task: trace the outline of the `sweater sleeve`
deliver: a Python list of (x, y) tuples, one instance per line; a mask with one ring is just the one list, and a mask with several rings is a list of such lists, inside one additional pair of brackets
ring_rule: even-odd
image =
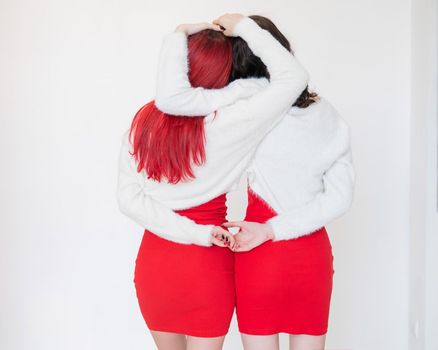
[(322, 227), (342, 215), (350, 208), (353, 197), (353, 192), (355, 176), (352, 160), (351, 148), (349, 146), (344, 152), (331, 166), (323, 175), (322, 179), (324, 187), (324, 190), (316, 195), (314, 199), (304, 206), (291, 211), (279, 214), (266, 222), (271, 225), (275, 237), (272, 241), (277, 241), (295, 238), (311, 233)]
[(258, 91), (262, 87), (267, 84), (267, 78), (255, 78), (239, 79), (235, 80), (223, 88), (217, 89), (209, 89), (201, 87), (192, 87), (188, 77), (189, 68), (188, 63), (188, 47), (186, 34), (182, 32), (174, 32), (165, 36), (159, 55), (155, 103), (156, 107), (165, 113), (180, 116), (205, 116), (215, 111), (220, 108), (233, 103), (239, 99), (249, 97)]
[(205, 115), (225, 106), (230, 107), (229, 111), (221, 115), (221, 119), (231, 116), (236, 123), (239, 119), (245, 121), (261, 118), (257, 126), (265, 129), (262, 123), (267, 120), (271, 123), (280, 118), (298, 97), (307, 85), (309, 77), (307, 72), (290, 52), (283, 47), (269, 32), (259, 27), (252, 19), (245, 17), (235, 26), (234, 35), (242, 37), (248, 44), (253, 53), (259, 57), (267, 67), (270, 74), (270, 83), (264, 78), (258, 78), (236, 80), (223, 89), (207, 89), (191, 87), (187, 75), (188, 71), (187, 54), (187, 39), (185, 34), (180, 32), (171, 34), (165, 39), (159, 62), (159, 70), (157, 82), (157, 93), (155, 102), (158, 108), (166, 113), (178, 115)]
[(128, 138), (129, 130), (123, 135), (119, 158), (118, 171), (117, 196), (119, 210), (142, 227), (153, 232), (163, 238), (176, 242), (186, 244), (195, 244), (203, 246), (211, 246), (211, 232), (214, 225), (203, 225), (197, 224), (192, 220), (177, 213), (165, 205), (153, 198), (148, 189), (146, 180), (144, 176), (144, 170), (138, 174), (135, 158), (130, 153), (130, 144)]

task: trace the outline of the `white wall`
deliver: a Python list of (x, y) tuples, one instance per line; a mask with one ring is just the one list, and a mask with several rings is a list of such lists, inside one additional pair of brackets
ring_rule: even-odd
[(436, 0), (417, 0), (412, 3), (412, 94), (411, 137), (411, 211), (410, 258), (410, 345), (410, 349), (438, 349), (438, 341), (436, 334), (438, 327), (438, 304), (436, 296), (438, 295), (438, 258), (436, 253), (438, 245), (438, 191), (437, 187), (438, 177), (437, 151), (438, 147), (437, 133), (438, 107), (437, 103), (438, 87), (438, 28), (437, 24), (438, 14), (438, 8)]
[(409, 318), (409, 341), (410, 349), (438, 349), (438, 341), (435, 335), (438, 325), (438, 305), (436, 298), (438, 291), (438, 260), (436, 253), (438, 242), (436, 235), (438, 231), (437, 152), (437, 100), (438, 30), (437, 26), (438, 8), (436, 1), (432, 0), (419, 0), (412, 3), (412, 50), (411, 129), (411, 186), (410, 209), (410, 249), (409, 253), (410, 269)]
[[(354, 160), (358, 172), (354, 206), (348, 214), (328, 227), (335, 254), (335, 278), (327, 348), (332, 349), (379, 350), (408, 349), (408, 256), (410, 201), (409, 172), (410, 168), (411, 48), (411, 4), (410, 0), (328, 1), (233, 1), (209, 2), (189, 0), (183, 2), (155, 1), (32, 1), (2, 1), (0, 11), (0, 97), (0, 150), (3, 163), (1, 175), (1, 228), (0, 257), (1, 285), (0, 348), (9, 350), (100, 349), (150, 349), (153, 343), (138, 309), (133, 282), (133, 266), (143, 230), (118, 212), (115, 195), (117, 157), (121, 135), (140, 106), (153, 97), (157, 56), (162, 36), (181, 22), (210, 20), (226, 11), (268, 15), (289, 36), (298, 56), (311, 73), (313, 88), (332, 101), (352, 127)], [(240, 349), (240, 342), (234, 321), (224, 349)]]

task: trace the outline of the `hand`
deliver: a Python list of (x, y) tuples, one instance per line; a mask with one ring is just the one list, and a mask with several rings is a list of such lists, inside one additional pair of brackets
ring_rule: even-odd
[(236, 13), (234, 14), (226, 14), (220, 17), (213, 21), (213, 23), (220, 26), (224, 29), (223, 33), (227, 36), (234, 36), (234, 30), (235, 26), (245, 17), (241, 14)]
[(205, 22), (201, 23), (187, 24), (180, 24), (175, 30), (175, 32), (183, 32), (187, 35), (191, 35), (207, 29), (210, 29), (223, 32), (219, 25)]
[(215, 226), (212, 230), (211, 235), (212, 235), (211, 242), (215, 245), (222, 247), (227, 247), (233, 250), (235, 246), (235, 239), (232, 233), (219, 226)]
[(260, 245), (269, 240), (272, 240), (274, 237), (271, 226), (268, 224), (263, 224), (252, 222), (243, 221), (241, 222), (227, 222), (222, 225), (228, 228), (231, 227), (239, 227), (240, 231), (234, 236), (236, 242), (234, 250), (236, 252), (241, 252), (248, 251)]

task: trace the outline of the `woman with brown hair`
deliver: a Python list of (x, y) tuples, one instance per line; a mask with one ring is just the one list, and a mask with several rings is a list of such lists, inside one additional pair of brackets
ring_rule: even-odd
[[(236, 312), (245, 350), (278, 350), (278, 334), (282, 332), (290, 334), (290, 345), (292, 350), (308, 350), (323, 349), (327, 331), (334, 270), (332, 248), (327, 232), (324, 226), (347, 211), (351, 205), (354, 183), (354, 174), (350, 144), (350, 133), (348, 125), (327, 100), (309, 91), (306, 85), (292, 102), (282, 118), (261, 142), (249, 167), (248, 204), (245, 221), (223, 224), (227, 227), (239, 227), (241, 231), (234, 236), (237, 243), (232, 249), (235, 253)], [(183, 88), (161, 89), (170, 84), (165, 74), (158, 79), (158, 88), (161, 110), (189, 116), (198, 113), (209, 113), (211, 100), (224, 105), (234, 102), (239, 96), (225, 95), (221, 89), (213, 90)], [(233, 70), (230, 78), (264, 77), (272, 79), (272, 72), (241, 38), (235, 38), (233, 46)], [(269, 19), (259, 16), (250, 16), (260, 27), (268, 31), (293, 55), (288, 40)], [(173, 81), (175, 87), (182, 86), (183, 76), (180, 81)], [(161, 64), (161, 71), (165, 72), (168, 67)], [(199, 96), (196, 101), (191, 98), (191, 94)], [(275, 97), (267, 103), (277, 103)]]

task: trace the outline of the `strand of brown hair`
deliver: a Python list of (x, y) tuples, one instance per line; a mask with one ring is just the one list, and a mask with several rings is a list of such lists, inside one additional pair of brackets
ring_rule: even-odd
[(308, 89), (308, 85), (303, 91), (299, 97), (297, 99), (293, 105), (294, 106), (301, 108), (305, 108), (309, 106), (313, 103), (317, 101), (319, 97), (316, 92), (310, 92)]

